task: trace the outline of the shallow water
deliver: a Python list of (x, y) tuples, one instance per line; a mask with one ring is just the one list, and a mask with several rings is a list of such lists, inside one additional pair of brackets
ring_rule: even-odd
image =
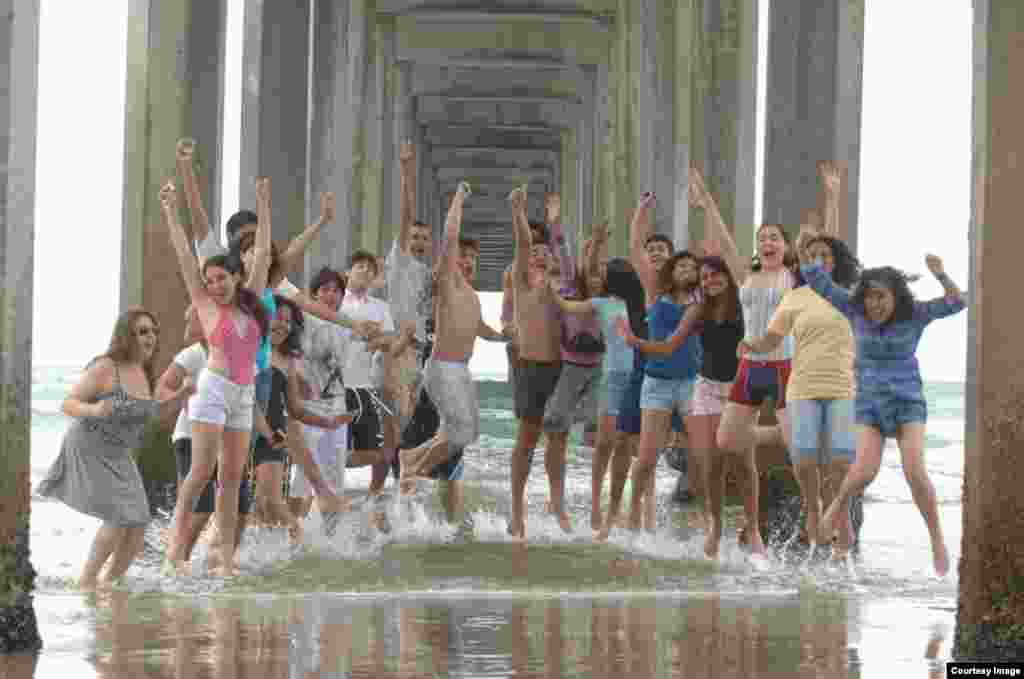
[[(33, 561), (39, 573), (36, 607), (45, 646), (34, 675), (41, 677), (513, 677), (757, 677), (942, 676), (955, 621), (956, 573), (943, 581), (933, 578), (926, 532), (903, 479), (897, 451), (888, 449), (880, 476), (867, 495), (861, 555), (852, 572), (790, 562), (777, 555), (768, 571), (753, 568), (728, 529), (719, 566), (704, 563), (693, 509), (668, 504), (675, 473), (659, 466), (659, 530), (653, 535), (615, 532), (609, 545), (594, 545), (589, 528), (590, 449), (577, 446), (571, 455), (566, 485), (575, 532), (566, 535), (542, 511), (548, 488), (539, 453), (528, 488), (531, 509), (526, 546), (507, 539), (509, 438), (515, 424), (506, 418), (504, 385), (482, 383), (484, 437), (467, 454), (467, 520), (457, 527), (446, 524), (431, 484), (423, 482), (415, 499), (385, 503), (391, 534), (383, 535), (370, 527), (370, 512), (358, 499), (370, 476), (359, 469), (348, 478), (357, 501), (332, 540), (323, 538), (315, 510), (307, 521), (304, 547), (291, 548), (282, 532), (248, 529), (241, 553), (242, 575), (226, 583), (205, 576), (205, 545), (197, 545), (194, 576), (168, 579), (157, 572), (165, 520), (156, 520), (147, 533), (148, 550), (115, 591), (86, 595), (71, 588), (98, 522), (54, 502), (34, 501), (32, 524)], [(943, 384), (933, 390), (928, 457), (953, 564), (960, 551), (962, 463), (962, 392)], [(58, 389), (52, 381), (38, 392), (33, 430), (33, 473), (37, 480), (56, 453), (63, 424), (60, 417), (40, 411)]]

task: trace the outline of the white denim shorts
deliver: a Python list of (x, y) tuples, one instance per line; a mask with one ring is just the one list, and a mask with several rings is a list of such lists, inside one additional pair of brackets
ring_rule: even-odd
[(189, 421), (220, 425), (227, 429), (239, 431), (251, 431), (253, 426), (253, 413), (255, 397), (255, 388), (253, 384), (239, 385), (211, 370), (202, 370), (196, 386), (196, 393), (191, 396), (187, 404)]

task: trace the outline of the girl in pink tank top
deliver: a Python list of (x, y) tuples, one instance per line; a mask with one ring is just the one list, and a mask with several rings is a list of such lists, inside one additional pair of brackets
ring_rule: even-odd
[(270, 194), (269, 179), (257, 179), (258, 220), (254, 260), (247, 280), (242, 281), (239, 260), (221, 255), (206, 260), (200, 270), (185, 233), (177, 218), (178, 206), (176, 190), (172, 182), (161, 188), (160, 196), (166, 223), (193, 306), (206, 334), (209, 350), (207, 368), (203, 372), (188, 411), (192, 427), (193, 458), (189, 474), (180, 486), (172, 526), (166, 567), (173, 570), (185, 569), (191, 518), (196, 501), (216, 468), (218, 475), (218, 493), (223, 501), (217, 503), (216, 522), (220, 543), (210, 556), (211, 572), (233, 573), (238, 514), (239, 485), (249, 453), (253, 419), (255, 363), (257, 351), (263, 336), (268, 333), (270, 320), (258, 294), (266, 287), (270, 262)]

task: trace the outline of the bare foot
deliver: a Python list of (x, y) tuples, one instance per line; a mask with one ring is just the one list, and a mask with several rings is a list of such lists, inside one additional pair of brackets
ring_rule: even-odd
[(522, 520), (517, 523), (513, 521), (510, 521), (507, 527), (507, 534), (516, 539), (524, 542), (526, 538), (525, 521)]
[(600, 528), (594, 538), (595, 542), (599, 542), (603, 543), (608, 541), (612, 528), (615, 523), (615, 520), (607, 520)]
[(717, 561), (721, 536), (721, 526), (709, 515), (706, 519), (706, 535), (703, 550), (705, 558)]
[(78, 588), (84, 590), (93, 590), (97, 588), (99, 584), (96, 578), (80, 578), (76, 583)]
[(817, 528), (817, 535), (812, 537), (822, 544), (826, 544), (831, 543), (834, 531), (833, 524), (837, 510), (837, 505), (833, 502), (824, 513), (819, 522)]
[(391, 533), (391, 527), (385, 512), (379, 510), (372, 512), (370, 520), (372, 526), (382, 533), (387, 534)]
[(210, 568), (210, 575), (214, 577), (225, 578), (231, 578), (238, 575), (238, 571), (234, 564), (230, 566), (219, 565), (215, 568)]
[(945, 577), (949, 570), (949, 563), (948, 554), (945, 546), (943, 543), (939, 543), (937, 549), (933, 549), (933, 563), (937, 577)]
[(599, 531), (603, 527), (604, 523), (603, 517), (601, 511), (592, 511), (591, 518), (591, 527), (592, 531)]

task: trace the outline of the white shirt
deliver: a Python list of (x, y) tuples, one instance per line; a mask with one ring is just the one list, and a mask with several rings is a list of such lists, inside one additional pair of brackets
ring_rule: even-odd
[[(380, 384), (379, 351), (377, 355), (370, 351), (366, 342), (353, 338), (343, 371), (348, 387), (361, 388), (379, 388)], [(381, 332), (390, 333), (395, 332), (395, 327), (388, 304), (380, 300), (367, 296), (359, 296), (347, 291), (340, 308), (341, 313), (348, 316), (354, 321), (372, 321), (380, 323)]]
[(304, 401), (305, 408), (325, 418), (347, 413), (345, 398), (346, 377), (344, 369), (347, 358), (353, 344), (353, 337), (350, 330), (308, 314), (303, 314), (305, 326), (302, 338), (303, 362), (303, 374), (312, 392), (311, 400)]
[[(207, 352), (201, 343), (196, 343), (181, 351), (175, 356), (173, 363), (183, 369), (194, 381), (198, 381), (199, 375), (206, 365), (207, 359)], [(179, 411), (172, 437), (172, 442), (191, 438), (191, 429), (187, 411), (187, 403)]]

